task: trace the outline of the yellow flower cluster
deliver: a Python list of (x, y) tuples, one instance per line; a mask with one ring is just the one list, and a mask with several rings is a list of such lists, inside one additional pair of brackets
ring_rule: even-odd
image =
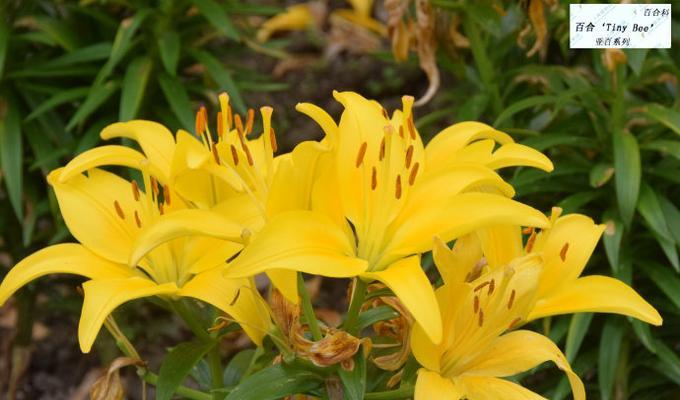
[[(289, 153), (280, 154), (271, 120), (272, 108), (261, 107), (259, 124), (252, 109), (244, 118), (232, 112), (227, 94), (222, 94), (213, 132), (204, 107), (197, 114), (195, 132), (178, 131), (176, 135), (156, 122), (138, 120), (113, 124), (101, 132), (103, 140), (122, 137), (135, 141), (141, 151), (119, 145), (104, 145), (85, 152), (48, 175), (66, 224), (78, 243), (60, 244), (41, 249), (14, 266), (0, 286), (0, 305), (29, 281), (53, 272), (86, 276), (79, 336), (82, 352), (88, 352), (107, 316), (122, 303), (151, 295), (170, 300), (188, 296), (210, 304), (237, 320), (256, 345), (275, 330), (270, 309), (255, 287), (254, 276), (265, 272), (281, 294), (279, 310), (298, 303), (297, 271), (323, 276), (355, 278), (350, 309), (340, 331), (328, 338), (352, 343), (352, 355), (359, 343), (345, 334), (360, 335), (357, 316), (373, 281), (399, 300), (383, 300), (408, 317), (400, 327), (403, 340), (422, 367), (415, 386), (415, 399), (525, 399), (539, 396), (504, 378), (551, 360), (567, 374), (576, 400), (585, 397), (583, 385), (557, 346), (546, 337), (520, 328), (526, 322), (547, 316), (578, 312), (606, 312), (628, 315), (659, 326), (662, 317), (629, 286), (611, 277), (580, 276), (604, 228), (578, 213), (564, 216), (555, 208), (550, 216), (512, 199), (515, 190), (495, 171), (512, 165), (552, 170), (552, 163), (543, 154), (480, 122), (462, 122), (444, 129), (425, 146), (413, 120), (413, 97), (403, 96), (403, 108), (390, 114), (378, 103), (351, 92), (334, 93), (335, 97), (345, 108), (338, 122), (313, 104), (299, 104), (297, 109), (316, 121), (326, 136), (320, 141), (301, 142)], [(431, 251), (442, 283), (433, 286), (421, 266), (421, 255)], [(324, 354), (299, 335), (300, 324), (275, 315), (278, 325), (286, 325), (312, 355)], [(126, 179), (101, 167), (124, 166), (137, 170), (141, 179)]]

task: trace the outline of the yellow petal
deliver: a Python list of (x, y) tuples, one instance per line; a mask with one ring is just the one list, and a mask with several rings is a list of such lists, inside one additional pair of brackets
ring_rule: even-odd
[(137, 277), (120, 279), (96, 279), (88, 281), (83, 284), (84, 294), (84, 299), (82, 312), (79, 325), (78, 334), (82, 353), (88, 353), (102, 325), (109, 314), (120, 305), (131, 300), (155, 295), (172, 294), (176, 292), (177, 288), (173, 282), (159, 285), (148, 279)]
[(335, 147), (337, 145), (338, 135), (338, 126), (329, 114), (321, 108), (311, 103), (298, 103), (296, 106), (296, 110), (306, 115), (315, 121), (322, 129), (325, 135), (324, 141), (327, 141), (331, 147)]
[(373, 0), (349, 0), (349, 2), (358, 15), (366, 17), (370, 16), (373, 4)]
[(440, 236), (444, 241), (448, 241), (483, 227), (493, 225), (514, 225), (544, 227), (548, 225), (548, 219), (540, 212), (526, 205), (506, 198), (502, 196), (483, 193), (464, 193), (454, 197), (443, 207), (424, 206), (396, 227), (391, 241), (385, 254), (392, 257), (418, 253), (431, 249), (433, 236)]
[(353, 10), (347, 9), (337, 9), (331, 13), (331, 18), (335, 18), (339, 17), (345, 19), (349, 22), (373, 32), (383, 37), (387, 36), (387, 28), (382, 23), (375, 19), (371, 18), (369, 14), (363, 15)]
[(442, 337), (442, 325), (439, 307), (433, 288), (421, 267), (419, 256), (412, 256), (400, 260), (392, 264), (382, 271), (364, 273), (360, 276), (365, 279), (380, 281), (390, 288), (414, 317), (434, 344), (440, 344)]
[(465, 282), (469, 274), (481, 259), (483, 255), (479, 240), (475, 234), (468, 234), (457, 239), (452, 251), (440, 238), (435, 237), (433, 252), (433, 258), (436, 266), (445, 284), (461, 283)]
[(566, 373), (572, 387), (575, 399), (585, 399), (585, 393), (583, 384), (579, 378), (572, 370), (566, 358), (555, 344), (548, 338), (535, 332), (524, 330), (519, 330), (500, 336), (483, 352), (470, 361), (470, 365), (464, 375), (499, 377), (505, 377), (514, 375), (528, 370), (547, 361), (552, 361), (560, 369)]
[[(122, 178), (103, 170), (95, 169), (88, 171), (88, 177), (81, 174), (73, 177), (66, 183), (60, 183), (58, 179), (62, 169), (58, 169), (48, 174), (48, 182), (53, 186), (65, 224), (76, 239), (90, 250), (103, 257), (118, 263), (127, 264), (127, 260), (136, 232), (133, 211), (136, 207), (130, 183)], [(116, 210), (116, 202), (123, 213), (124, 218), (120, 217)]]
[(293, 270), (279, 269), (269, 269), (266, 273), (273, 286), (279, 290), (287, 300), (294, 304), (298, 304), (299, 300), (297, 282), (297, 272)]
[(197, 274), (220, 265), (224, 265), (226, 260), (231, 258), (243, 249), (243, 244), (206, 237), (191, 236), (188, 240), (183, 243), (181, 249), (183, 261), (183, 265), (188, 265), (188, 271), (193, 274)]
[(292, 31), (304, 29), (315, 20), (308, 4), (299, 4), (288, 7), (285, 12), (277, 15), (264, 22), (257, 33), (257, 40), (260, 42), (264, 42), (268, 40), (271, 35), (278, 31)]
[(160, 124), (152, 121), (140, 120), (131, 120), (133, 121), (115, 123), (106, 127), (101, 133), (102, 139), (107, 140), (116, 137), (124, 137), (137, 141), (150, 163), (161, 171), (165, 177), (170, 176), (170, 169), (175, 147), (175, 142), (172, 134), (167, 128)]
[(493, 268), (507, 264), (514, 259), (521, 256), (523, 253), (521, 230), (520, 226), (502, 225), (478, 230), (477, 235), (481, 244), (483, 251), (489, 266)]
[(229, 219), (211, 211), (195, 209), (185, 209), (163, 215), (142, 231), (135, 242), (127, 262), (131, 266), (136, 266), (141, 258), (147, 253), (161, 244), (180, 237), (195, 235), (211, 237), (238, 243), (242, 241), (243, 227)]
[(122, 278), (133, 274), (132, 270), (123, 265), (111, 262), (94, 254), (81, 245), (72, 243), (49, 246), (38, 251), (25, 258), (14, 266), (6, 275), (0, 286), (0, 306), (4, 303), (10, 296), (20, 288), (31, 281), (48, 274), (60, 273), (81, 275), (91, 279), (99, 279)]
[(243, 278), (237, 279), (225, 279), (220, 269), (216, 268), (196, 275), (179, 290), (177, 295), (199, 299), (220, 309), (237, 321), (255, 344), (261, 346), (263, 338), (269, 329), (270, 323), (269, 311), (264, 301), (248, 279)]
[(419, 324), (414, 324), (412, 329), (410, 342), (411, 350), (418, 363), (429, 370), (437, 372), (440, 371), (440, 364), (442, 353), (440, 346), (433, 344), (423, 329)]
[(463, 398), (478, 400), (546, 400), (545, 398), (515, 383), (502, 379), (490, 377), (466, 376), (462, 376), (453, 380), (461, 388), (465, 397)]
[(424, 369), (420, 369), (418, 372), (414, 396), (414, 400), (431, 400), (435, 399), (440, 400), (459, 400), (463, 394), (453, 383), (450, 379), (441, 376), (437, 373)]
[[(78, 155), (63, 168), (59, 176), (59, 182), (64, 183), (73, 177), (93, 168), (103, 166), (116, 165), (139, 169), (142, 162), (147, 158), (141, 153), (125, 146), (113, 145), (106, 145), (93, 148)], [(156, 175), (162, 180), (167, 177), (162, 176), (160, 170), (152, 170), (152, 174)]]
[(538, 235), (532, 251), (541, 254), (545, 262), (544, 270), (539, 287), (539, 296), (544, 297), (561, 287), (570, 285), (580, 275), (597, 244), (606, 225), (596, 225), (592, 219), (584, 215), (576, 214), (571, 214), (557, 219), (551, 228)]
[(551, 161), (542, 153), (530, 147), (515, 143), (509, 143), (503, 145), (492, 154), (491, 161), (486, 165), (492, 169), (498, 169), (513, 166), (526, 166), (538, 168), (548, 172), (553, 171), (554, 167)]
[(276, 215), (228, 267), (225, 273), (226, 277), (248, 277), (272, 269), (286, 269), (332, 277), (351, 277), (359, 275), (368, 267), (366, 261), (354, 257), (353, 238), (332, 222), (325, 215), (309, 211), (291, 211)]
[(433, 167), (439, 164), (445, 164), (451, 159), (451, 155), (473, 141), (483, 139), (493, 139), (501, 144), (512, 143), (513, 139), (508, 135), (489, 126), (480, 122), (466, 121), (451, 126), (443, 130), (433, 137), (427, 146), (425, 151), (428, 168)]
[(614, 313), (633, 317), (657, 326), (662, 324), (662, 318), (656, 310), (629, 286), (618, 280), (610, 277), (594, 275), (580, 278), (546, 297), (541, 297), (530, 314), (530, 320), (548, 316), (581, 312), (599, 312)]

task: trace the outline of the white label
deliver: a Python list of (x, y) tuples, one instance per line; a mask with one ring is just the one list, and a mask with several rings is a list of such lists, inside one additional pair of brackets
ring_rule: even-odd
[(570, 4), (570, 48), (671, 48), (671, 4)]

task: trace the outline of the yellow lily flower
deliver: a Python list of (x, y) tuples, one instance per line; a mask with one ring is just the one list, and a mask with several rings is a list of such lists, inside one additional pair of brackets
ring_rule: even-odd
[(527, 255), (539, 255), (542, 260), (542, 270), (533, 307), (528, 320), (554, 315), (582, 312), (605, 312), (630, 316), (655, 325), (661, 325), (662, 319), (656, 310), (628, 285), (612, 277), (597, 275), (580, 277), (606, 226), (595, 224), (591, 218), (578, 214), (561, 215), (561, 209), (554, 207), (551, 226), (537, 234), (532, 231), (526, 245), (522, 249), (522, 234), (519, 227), (506, 226), (490, 228), (469, 236), (455, 244), (452, 251), (440, 241), (435, 245), (434, 254), (445, 282), (462, 282), (483, 272), (483, 266), (488, 265), (485, 270), (492, 271)]
[(72, 165), (51, 172), (47, 181), (53, 186), (65, 223), (73, 235), (80, 243), (59, 244), (42, 249), (19, 262), (7, 275), (0, 286), (0, 304), (4, 303), (17, 289), (36, 278), (53, 273), (65, 273), (81, 275), (90, 279), (83, 284), (85, 298), (78, 333), (82, 352), (89, 352), (104, 320), (116, 307), (130, 300), (149, 296), (178, 297), (192, 297), (206, 302), (226, 312), (239, 322), (254, 342), (259, 344), (270, 325), (266, 306), (249, 279), (226, 279), (215, 265), (241, 250), (243, 226), (218, 214), (204, 210), (187, 209), (182, 200), (166, 185), (159, 185), (146, 166), (147, 160), (141, 160), (145, 191), (138, 187), (136, 181), (127, 181), (111, 173), (96, 168), (92, 169), (81, 159), (74, 162), (76, 166), (88, 168), (87, 177)]
[(543, 399), (539, 395), (517, 384), (501, 378), (515, 375), (550, 360), (567, 375), (575, 400), (585, 399), (585, 391), (582, 382), (572, 370), (566, 358), (555, 344), (547, 337), (525, 329), (504, 333), (528, 317), (536, 291), (541, 269), (537, 255), (530, 255), (468, 283), (447, 283), (436, 290), (444, 328), (443, 341), (439, 344), (433, 343), (420, 325), (416, 325), (412, 333), (411, 345), (414, 356), (423, 367), (418, 373), (415, 389), (415, 400), (443, 399), (497, 400)]
[(315, 20), (314, 13), (314, 7), (321, 5), (317, 3), (304, 3), (290, 6), (286, 8), (285, 12), (274, 16), (263, 23), (256, 35), (258, 42), (265, 42), (275, 33), (279, 31), (295, 31), (302, 30), (313, 24)]
[[(346, 107), (338, 126), (321, 108), (305, 103), (297, 108), (314, 118), (326, 132), (325, 145), (332, 150), (317, 161), (318, 172), (311, 193), (311, 211), (283, 212), (272, 219), (225, 271), (226, 276), (235, 277), (250, 276), (273, 268), (290, 269), (332, 277), (359, 277), (367, 281), (380, 280), (395, 293), (436, 343), (441, 339), (441, 323), (434, 292), (420, 265), (418, 254), (432, 249), (432, 237), (439, 234), (448, 241), (484, 226), (499, 223), (543, 227), (548, 224), (547, 218), (536, 210), (498, 194), (472, 192), (477, 189), (494, 190), (511, 197), (515, 192), (491, 168), (522, 164), (551, 168), (550, 162), (537, 151), (511, 143), (507, 136), (485, 125), (473, 123), (452, 127), (425, 149), (414, 125), (411, 110), (413, 98), (405, 96), (403, 109), (390, 118), (380, 105), (351, 92), (333, 94)], [(493, 153), (494, 141), (488, 137), (503, 140), (505, 145)], [(460, 162), (441, 157), (446, 151), (460, 157)]]

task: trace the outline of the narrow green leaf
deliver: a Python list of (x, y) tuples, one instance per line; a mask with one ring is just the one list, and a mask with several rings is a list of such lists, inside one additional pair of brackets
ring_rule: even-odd
[(180, 54), (180, 36), (174, 31), (167, 31), (162, 34), (158, 40), (158, 45), (159, 51), (163, 65), (167, 73), (172, 76), (175, 76)]
[(590, 172), (590, 183), (591, 187), (595, 188), (599, 188), (605, 184), (610, 180), (614, 173), (614, 168), (609, 164), (603, 163), (599, 163), (592, 168)]
[(30, 121), (48, 111), (49, 111), (62, 104), (67, 103), (86, 96), (91, 88), (87, 87), (77, 87), (68, 89), (58, 92), (35, 108), (25, 119), (26, 123)]
[(557, 205), (562, 208), (565, 214), (570, 213), (578, 212), (585, 205), (589, 203), (598, 197), (602, 195), (602, 193), (598, 191), (591, 191), (587, 192), (578, 192), (568, 196), (562, 199)]
[(557, 100), (557, 96), (547, 95), (541, 95), (539, 96), (534, 96), (525, 98), (514, 103), (501, 112), (499, 116), (496, 119), (493, 124), (494, 127), (500, 127), (502, 124), (504, 122), (517, 113), (526, 109), (545, 104), (553, 103)]
[(141, 56), (134, 59), (128, 66), (123, 82), (121, 96), (119, 115), (120, 121), (127, 121), (136, 117), (144, 95), (149, 77), (152, 67), (152, 60), (147, 56)]
[(9, 38), (11, 30), (9, 26), (6, 18), (0, 18), (0, 80), (3, 76), (3, 75), (6, 58), (9, 42)]
[(103, 60), (108, 58), (111, 52), (112, 46), (111, 42), (103, 42), (80, 48), (66, 54), (55, 59), (49, 61), (42, 66), (46, 68), (58, 68), (86, 62)]
[(672, 379), (676, 384), (680, 385), (680, 358), (675, 350), (666, 345), (664, 342), (659, 340), (656, 344), (658, 350), (656, 354), (664, 367), (663, 370), (665, 375)]
[(296, 368), (283, 364), (278, 364), (261, 370), (245, 379), (235, 388), (227, 396), (226, 400), (276, 400), (292, 394), (302, 394), (321, 387), (323, 381), (322, 377), (308, 370)]
[(652, 335), (650, 325), (646, 323), (633, 318), (629, 318), (629, 322), (630, 322), (636, 335), (642, 344), (652, 353), (656, 353), (657, 350), (656, 345), (656, 341)]
[(180, 344), (173, 348), (164, 359), (159, 371), (158, 380), (156, 387), (157, 392), (156, 397), (157, 400), (170, 400), (178, 386), (182, 383), (196, 363), (212, 348), (215, 346), (215, 342), (197, 341), (193, 341)]
[(672, 271), (667, 267), (665, 267), (653, 262), (646, 262), (641, 265), (643, 270), (663, 293), (671, 300), (676, 307), (680, 308), (680, 279), (677, 274)]
[(104, 81), (110, 75), (113, 70), (130, 48), (136, 32), (142, 23), (151, 12), (149, 9), (141, 9), (133, 16), (125, 19), (121, 22), (115, 37), (108, 60), (102, 68), (96, 78), (95, 85)]
[(640, 193), (637, 208), (639, 212), (650, 227), (656, 234), (670, 241), (674, 240), (666, 223), (665, 216), (660, 203), (654, 190), (647, 185), (642, 185), (640, 189)]
[(628, 132), (615, 132), (613, 136), (615, 177), (615, 183), (618, 206), (621, 217), (625, 225), (629, 226), (632, 220), (635, 210), (637, 202), (641, 177), (641, 166), (639, 150), (636, 138)]
[(625, 52), (627, 61), (628, 64), (635, 74), (635, 75), (640, 76), (641, 71), (649, 49), (624, 49), (623, 51)]
[(667, 198), (661, 194), (657, 193), (657, 198), (660, 204), (663, 211), (664, 217), (672, 237), (676, 243), (680, 244), (680, 210)]
[(235, 108), (235, 110), (241, 113), (246, 113), (246, 108), (245, 103), (235, 82), (230, 71), (225, 68), (220, 61), (208, 53), (203, 51), (191, 51), (191, 54), (194, 58), (205, 66), (208, 73), (217, 83), (220, 89), (225, 91), (230, 95), (230, 100)]
[(588, 330), (593, 317), (593, 313), (577, 313), (572, 316), (567, 335), (565, 349), (566, 356), (569, 362), (573, 362), (579, 350), (585, 336)]
[(255, 354), (255, 349), (247, 349), (238, 353), (230, 360), (223, 373), (223, 381), (225, 386), (236, 386), (241, 380), (245, 372), (248, 368)]
[(89, 91), (88, 96), (80, 107), (72, 117), (67, 124), (66, 130), (70, 130), (83, 121), (94, 112), (112, 95), (116, 92), (119, 86), (119, 83), (115, 81), (110, 81), (103, 84), (93, 86)]
[(624, 228), (623, 224), (619, 219), (615, 217), (613, 212), (609, 211), (603, 216), (603, 220), (606, 225), (606, 228), (603, 234), (602, 238), (607, 258), (613, 271), (617, 273), (619, 266), (619, 259), (620, 249)]
[(159, 84), (173, 112), (183, 126), (181, 127), (190, 131), (193, 130), (194, 120), (191, 104), (189, 97), (183, 85), (175, 79), (165, 74), (160, 74), (158, 77)]
[(620, 322), (616, 317), (611, 317), (606, 320), (602, 331), (599, 350), (598, 367), (598, 380), (601, 399), (608, 400), (612, 398), (612, 394), (615, 376), (619, 358), (624, 331)]
[(213, 0), (190, 0), (199, 10), (202, 15), (221, 33), (234, 40), (239, 40), (240, 36), (238, 31), (228, 16), (226, 12), (219, 3)]
[(21, 124), (17, 103), (6, 97), (0, 97), (0, 157), (3, 179), (7, 188), (10, 202), (19, 221), (23, 221), (24, 216), (22, 199), (23, 187), (23, 150)]
[(652, 104), (645, 107), (644, 111), (646, 115), (669, 128), (677, 134), (680, 135), (680, 112), (663, 106), (658, 104)]
[(347, 371), (342, 368), (337, 370), (343, 384), (344, 390), (344, 398), (350, 400), (363, 400), (366, 389), (366, 359), (363, 355), (362, 349), (360, 348), (357, 354), (354, 358), (354, 367), (351, 371)]
[(365, 328), (375, 323), (380, 321), (393, 319), (399, 317), (399, 313), (392, 308), (388, 306), (379, 306), (377, 307), (371, 308), (359, 314), (357, 324), (360, 330)]
[(75, 32), (71, 30), (64, 20), (60, 20), (44, 16), (36, 15), (38, 16), (33, 16), (33, 21), (37, 28), (46, 34), (67, 51), (73, 51), (79, 47), (79, 37)]
[(676, 140), (654, 140), (656, 141), (648, 142), (641, 146), (642, 149), (655, 150), (668, 155), (672, 156), (679, 160), (680, 160), (680, 141)]

